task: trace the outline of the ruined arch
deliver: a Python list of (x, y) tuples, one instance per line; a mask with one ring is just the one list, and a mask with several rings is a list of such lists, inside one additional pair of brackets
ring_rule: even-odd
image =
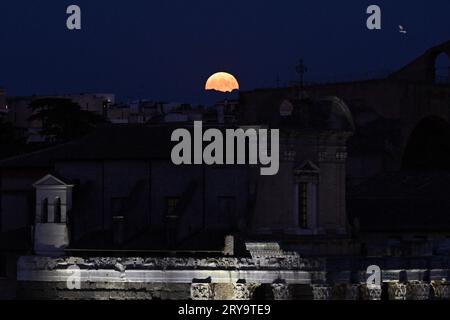
[(403, 157), (402, 165), (403, 169), (410, 170), (431, 170), (435, 171), (446, 170), (450, 170), (450, 123), (446, 120), (437, 116), (428, 116), (420, 121), (413, 130), (408, 140)]
[(433, 83), (436, 81), (436, 63), (438, 62), (438, 58), (442, 59), (450, 57), (450, 41), (446, 41), (448, 42), (443, 43), (428, 50), (422, 55), (418, 57), (413, 61), (406, 65), (406, 66), (390, 75), (389, 78), (408, 82)]
[(435, 59), (434, 62), (434, 79), (435, 83), (440, 84), (449, 84), (450, 82), (450, 58), (448, 54), (444, 52), (440, 52), (442, 53), (437, 54)]

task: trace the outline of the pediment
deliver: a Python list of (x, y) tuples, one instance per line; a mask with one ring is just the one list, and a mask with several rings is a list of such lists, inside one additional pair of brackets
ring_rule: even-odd
[(320, 172), (320, 168), (311, 161), (307, 160), (309, 161), (304, 161), (304, 162), (298, 165), (294, 168), (294, 171), (298, 173), (318, 173)]
[(39, 180), (32, 185), (35, 187), (71, 187), (72, 185), (66, 183), (61, 179), (54, 176), (54, 175), (49, 174)]

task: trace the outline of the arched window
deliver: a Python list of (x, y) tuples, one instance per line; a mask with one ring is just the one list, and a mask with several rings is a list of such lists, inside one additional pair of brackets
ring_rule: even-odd
[(41, 223), (46, 223), (50, 222), (48, 220), (49, 217), (48, 216), (49, 206), (48, 199), (46, 198), (42, 200), (41, 205)]
[(58, 197), (57, 197), (54, 202), (54, 223), (60, 223), (62, 222), (61, 209), (61, 199)]
[(437, 56), (435, 63), (435, 82), (437, 83), (446, 84), (450, 83), (450, 60), (449, 56), (445, 53), (441, 53), (441, 54)]

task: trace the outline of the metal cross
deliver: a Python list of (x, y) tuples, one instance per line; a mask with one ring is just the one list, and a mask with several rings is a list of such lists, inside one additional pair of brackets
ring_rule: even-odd
[(296, 66), (296, 72), (299, 74), (300, 78), (300, 87), (303, 88), (304, 84), (304, 77), (306, 72), (308, 72), (308, 70), (304, 63), (303, 59), (300, 59), (299, 63), (300, 64)]

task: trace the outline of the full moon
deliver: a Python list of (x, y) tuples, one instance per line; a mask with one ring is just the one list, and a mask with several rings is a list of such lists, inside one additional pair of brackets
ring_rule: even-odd
[(236, 78), (232, 75), (228, 73), (224, 72), (218, 72), (209, 77), (207, 81), (205, 86), (205, 90), (214, 90), (222, 92), (231, 92), (235, 90), (239, 90), (239, 84)]

